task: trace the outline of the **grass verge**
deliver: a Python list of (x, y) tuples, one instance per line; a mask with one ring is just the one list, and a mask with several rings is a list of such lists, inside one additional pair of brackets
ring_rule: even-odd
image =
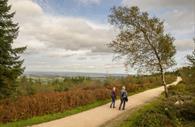
[(157, 98), (151, 102), (147, 103), (142, 106), (139, 107), (132, 112), (131, 113), (130, 117), (129, 117), (121, 122), (120, 123), (120, 124), (116, 126), (120, 127), (136, 127), (136, 123), (137, 121), (140, 117), (141, 115), (142, 117), (143, 113), (147, 111), (156, 107), (156, 105), (158, 105), (160, 103), (161, 99), (158, 99), (161, 97)]

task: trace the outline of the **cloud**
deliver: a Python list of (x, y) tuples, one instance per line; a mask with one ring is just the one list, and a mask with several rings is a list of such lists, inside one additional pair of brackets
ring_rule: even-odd
[(98, 4), (102, 1), (100, 0), (75, 0), (78, 1), (81, 3), (86, 4)]
[(80, 52), (80, 50), (89, 50), (93, 52), (107, 52), (111, 51), (105, 45), (110, 42), (114, 36), (114, 31), (107, 25), (94, 23), (86, 19), (74, 17), (54, 16), (49, 15), (45, 14), (40, 6), (36, 3), (30, 0), (13, 0), (9, 2), (12, 3), (12, 10), (16, 12), (15, 19), (18, 23), (19, 21), (20, 29), (19, 37), (16, 41), (15, 47), (16, 46), (28, 45), (28, 52), (35, 51), (33, 52), (47, 49), (51, 49), (51, 54), (54, 53), (54, 55), (60, 55), (53, 52), (53, 49), (58, 49), (60, 53), (63, 49), (63, 52), (67, 51), (69, 54), (69, 51), (76, 52), (76, 51)]
[(175, 44), (177, 49), (180, 51), (184, 51), (189, 50), (189, 51), (193, 50), (194, 46), (193, 40), (189, 40), (185, 39), (187, 40), (177, 40), (173, 43)]
[(186, 9), (180, 9), (176, 8), (170, 11), (165, 13), (160, 16), (161, 18), (161, 19), (165, 20), (166, 25), (167, 24), (165, 28), (166, 28), (166, 30), (170, 32), (179, 38), (182, 37), (186, 37), (186, 35), (189, 39), (188, 35), (193, 35), (193, 28), (195, 20), (194, 18), (193, 20), (193, 10), (187, 9), (187, 6)]
[(60, 57), (67, 57), (75, 55), (80, 55), (78, 56), (83, 55), (87, 55), (85, 54), (92, 52), (89, 50), (80, 50), (74, 51), (70, 50), (58, 49), (53, 49), (53, 50), (47, 53), (47, 52), (45, 53), (49, 56)]
[[(15, 47), (24, 46), (28, 46), (26, 53), (22, 56), (25, 60), (24, 64), (27, 68), (26, 67), (26, 71), (72, 71), (79, 72), (77, 71), (88, 72), (105, 72), (105, 64), (109, 64), (112, 63), (112, 55), (109, 50), (106, 46), (107, 43), (111, 41), (114, 36), (116, 32), (107, 24), (99, 24), (83, 18), (74, 17), (56, 16), (46, 14), (43, 10), (38, 4), (31, 0), (9, 0), (10, 4), (12, 4), (12, 11), (16, 11), (15, 20), (20, 26), (20, 30), (19, 35), (13, 46)], [(112, 72), (111, 68), (109, 72)]]
[(193, 0), (187, 0), (189, 1), (183, 0), (176, 0), (178, 1), (172, 0), (148, 0), (150, 1), (146, 0), (123, 0), (122, 3), (123, 5), (128, 6), (138, 6), (143, 9), (145, 10), (158, 9), (166, 8), (179, 7), (184, 7), (184, 9), (187, 5), (188, 8), (193, 8), (195, 3), (195, 1)]

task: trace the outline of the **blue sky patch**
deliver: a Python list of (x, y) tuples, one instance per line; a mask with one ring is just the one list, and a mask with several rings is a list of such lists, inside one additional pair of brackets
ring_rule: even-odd
[(57, 2), (53, 0), (36, 0), (37, 3), (43, 8), (46, 13), (54, 15), (61, 15), (75, 17), (82, 17), (96, 22), (103, 23), (107, 23), (107, 16), (108, 16), (110, 12), (110, 8), (114, 7), (112, 6), (117, 6), (121, 4), (121, 0), (108, 0), (100, 1), (100, 3), (82, 3), (78, 1), (80, 0), (58, 0)]

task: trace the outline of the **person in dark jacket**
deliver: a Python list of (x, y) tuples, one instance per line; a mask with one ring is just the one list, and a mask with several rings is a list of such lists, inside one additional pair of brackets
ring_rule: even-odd
[(111, 93), (111, 97), (112, 101), (110, 107), (111, 108), (115, 108), (115, 104), (116, 96), (116, 88), (114, 86)]
[(121, 91), (120, 94), (120, 98), (121, 102), (119, 108), (120, 111), (121, 109), (122, 106), (122, 110), (125, 110), (125, 105), (127, 100), (128, 102), (128, 96), (125, 86), (123, 86)]

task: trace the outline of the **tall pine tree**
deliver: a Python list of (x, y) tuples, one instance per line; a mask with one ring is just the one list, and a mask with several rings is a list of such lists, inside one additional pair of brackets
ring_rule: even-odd
[(12, 45), (15, 39), (16, 39), (18, 35), (18, 32), (19, 28), (18, 23), (16, 23), (12, 20), (15, 14), (15, 12), (10, 12), (11, 6), (12, 5), (8, 5), (8, 0), (0, 0), (0, 98), (8, 97), (14, 93), (16, 87), (15, 82), (18, 76), (19, 76), (23, 73), (24, 69), (24, 67), (22, 67), (23, 61), (22, 59), (21, 61), (19, 54), (23, 53), (26, 48), (27, 47), (13, 48)]

